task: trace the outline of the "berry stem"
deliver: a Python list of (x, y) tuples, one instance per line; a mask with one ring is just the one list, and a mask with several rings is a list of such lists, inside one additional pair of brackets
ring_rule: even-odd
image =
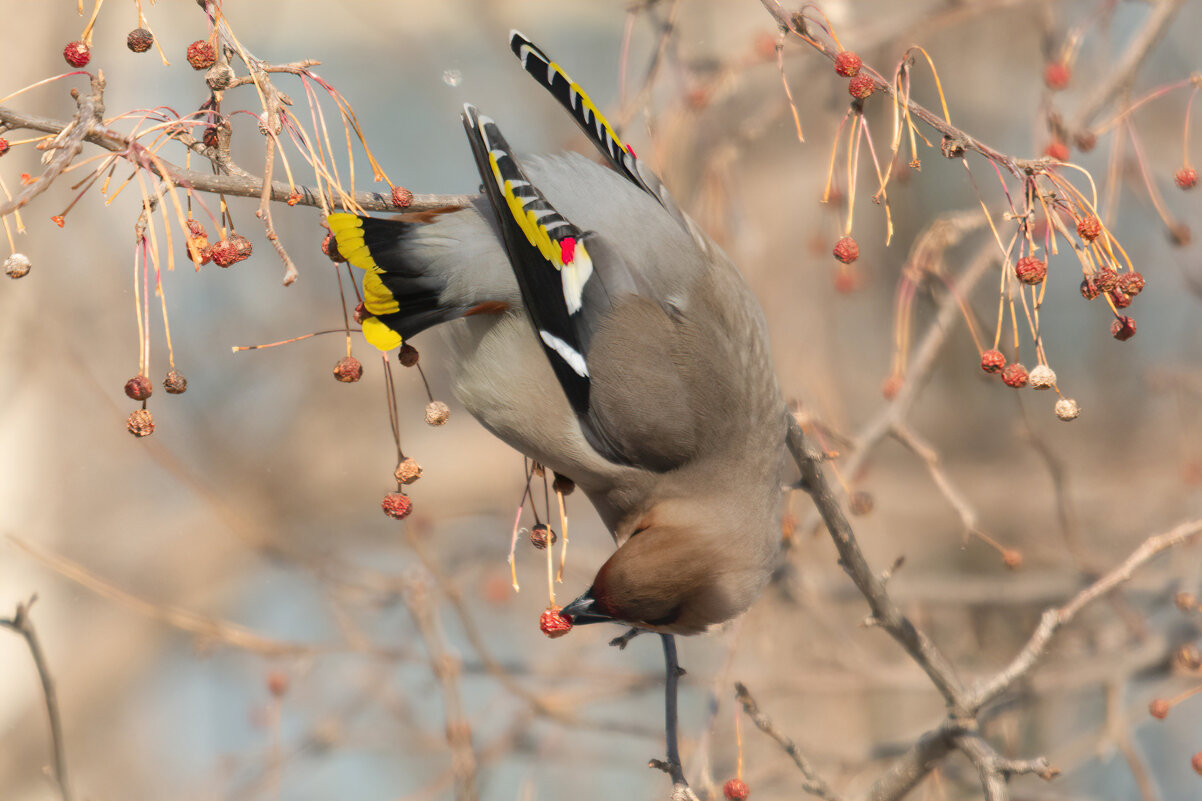
[(566, 559), (566, 554), (568, 543), (569, 523), (562, 491), (557, 487), (556, 492), (561, 524), (562, 541), (558, 571), (556, 577), (557, 582), (562, 583)]

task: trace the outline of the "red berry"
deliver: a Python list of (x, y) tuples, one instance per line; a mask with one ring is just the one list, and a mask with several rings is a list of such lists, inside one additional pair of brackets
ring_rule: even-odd
[(353, 319), (357, 324), (362, 325), (366, 318), (373, 316), (366, 311), (365, 303), (361, 302), (356, 305), (356, 306), (353, 312)]
[(1044, 155), (1057, 161), (1063, 162), (1068, 160), (1070, 154), (1067, 145), (1063, 142), (1059, 140), (1054, 140), (1045, 147)]
[(153, 45), (154, 39), (153, 34), (146, 28), (139, 27), (132, 30), (127, 37), (127, 45), (130, 50), (136, 53), (146, 52)]
[(1150, 702), (1149, 707), (1149, 711), (1150, 715), (1158, 719), (1163, 719), (1167, 717), (1171, 709), (1169, 702), (1161, 698), (1157, 698)]
[(840, 52), (836, 57), (834, 63), (835, 71), (841, 76), (850, 78), (857, 75), (862, 65), (862, 60), (853, 52), (844, 50)]
[(239, 234), (234, 234), (230, 236), (229, 240), (234, 250), (235, 257), (235, 261), (241, 261), (249, 258), (253, 251), (253, 245), (247, 238)]
[(1121, 276), (1118, 281), (1118, 289), (1126, 295), (1133, 297), (1139, 294), (1144, 289), (1146, 282), (1142, 274), (1136, 271), (1132, 271)]
[(1080, 292), (1083, 298), (1087, 300), (1091, 300), (1099, 296), (1100, 291), (1096, 284), (1090, 278), (1084, 278), (1080, 285)]
[(398, 492), (393, 492), (386, 495), (382, 501), (381, 506), (385, 514), (394, 519), (401, 520), (407, 517), (410, 513), (412, 509), (412, 504), (408, 497)]
[(276, 669), (268, 672), (266, 684), (271, 695), (277, 698), (284, 696), (287, 692), (289, 688), (289, 677), (284, 671)]
[(1183, 167), (1175, 173), (1174, 178), (1175, 183), (1180, 189), (1185, 190), (1191, 189), (1197, 184), (1198, 178), (1198, 171), (1192, 167)]
[(1002, 380), (1008, 386), (1014, 388), (1021, 388), (1027, 385), (1029, 376), (1025, 367), (1018, 363), (1013, 363), (1006, 366), (1002, 372)]
[(206, 70), (213, 66), (216, 62), (216, 51), (212, 43), (204, 40), (196, 40), (187, 47), (186, 54), (186, 58), (190, 65), (196, 70)]
[(0, 156), (5, 155), (10, 149), (10, 145), (8, 141), (0, 136)]
[(549, 638), (558, 638), (569, 632), (573, 626), (572, 620), (560, 614), (561, 607), (554, 605), (547, 609), (541, 614), (539, 623), (541, 631)]
[(409, 190), (401, 186), (397, 186), (392, 188), (392, 204), (398, 208), (407, 208), (413, 202), (413, 193)]
[(849, 264), (857, 260), (859, 255), (859, 250), (857, 242), (851, 236), (846, 236), (839, 239), (833, 249), (833, 255), (839, 261), (845, 264)]
[(749, 789), (745, 782), (737, 778), (732, 778), (726, 782), (723, 788), (724, 797), (730, 801), (745, 801), (749, 795)]
[(140, 374), (127, 381), (124, 387), (125, 394), (130, 398), (137, 401), (143, 401), (150, 397), (153, 392), (153, 386), (149, 378), (142, 374)]
[(1112, 336), (1120, 341), (1124, 341), (1128, 340), (1136, 334), (1136, 324), (1132, 317), (1127, 316), (1123, 316), (1112, 321), (1110, 329)]
[(1094, 241), (1101, 233), (1102, 229), (1100, 221), (1096, 216), (1091, 214), (1079, 220), (1077, 224), (1077, 232), (1082, 239), (1088, 242)]
[(1191, 765), (1196, 773), (1202, 774), (1202, 750), (1194, 754), (1191, 759)]
[(352, 356), (346, 356), (338, 361), (333, 370), (334, 377), (340, 382), (347, 383), (351, 383), (359, 381), (362, 376), (363, 368), (359, 360)]
[(1132, 298), (1128, 295), (1124, 293), (1117, 287), (1111, 290), (1108, 294), (1117, 309), (1122, 309), (1128, 308), (1132, 302)]
[(231, 240), (227, 238), (218, 241), (211, 246), (208, 253), (213, 262), (222, 268), (226, 268), (239, 261), (238, 252)]
[(994, 374), (1001, 373), (1006, 364), (1005, 356), (999, 351), (995, 349), (991, 349), (984, 352), (981, 357), (981, 367), (987, 373)]
[(865, 99), (872, 95), (875, 90), (875, 84), (873, 80), (869, 75), (858, 74), (850, 79), (848, 86), (849, 94), (853, 97), (859, 99)]
[(1026, 284), (1032, 285), (1036, 285), (1042, 282), (1045, 278), (1047, 273), (1046, 264), (1044, 261), (1033, 256), (1026, 256), (1019, 259), (1015, 266), (1015, 273), (1019, 280)]
[(1045, 85), (1054, 90), (1060, 90), (1066, 87), (1071, 79), (1071, 70), (1068, 65), (1062, 62), (1052, 62), (1045, 67), (1044, 76)]
[(1002, 555), (1004, 565), (1009, 569), (1014, 570), (1021, 568), (1023, 561), (1023, 555), (1021, 551), (1007, 548), (1003, 550)]
[(67, 44), (63, 51), (63, 55), (68, 64), (77, 68), (81, 68), (87, 65), (90, 60), (90, 47), (82, 41), (74, 41)]
[(882, 382), (881, 389), (882, 396), (887, 400), (891, 400), (895, 398), (902, 386), (903, 382), (902, 376), (896, 375), (891, 375)]

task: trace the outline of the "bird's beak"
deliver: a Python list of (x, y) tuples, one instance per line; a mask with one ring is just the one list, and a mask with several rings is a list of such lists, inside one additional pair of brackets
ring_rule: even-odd
[(590, 595), (591, 591), (585, 593), (574, 600), (562, 609), (560, 614), (571, 619), (574, 625), (580, 625), (603, 622), (612, 622), (613, 618), (605, 614), (593, 610), (595, 599)]

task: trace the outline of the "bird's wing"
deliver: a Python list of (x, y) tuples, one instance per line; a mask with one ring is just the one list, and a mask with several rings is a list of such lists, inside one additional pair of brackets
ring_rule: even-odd
[(604, 321), (638, 293), (637, 281), (619, 253), (600, 237), (584, 231), (558, 212), (522, 169), (494, 122), (467, 104), (463, 120), (484, 188), (500, 224), (502, 237), (521, 292), (524, 305), (557, 378), (591, 445), (610, 461), (623, 464), (640, 464), (640, 456), (616, 441), (612, 424), (604, 408), (594, 408), (589, 350)]
[(611, 125), (580, 86), (540, 48), (518, 31), (514, 30), (510, 32), (511, 49), (527, 72), (554, 96), (563, 107), (568, 110), (586, 135), (601, 152), (614, 169), (659, 201), (674, 219), (693, 236), (703, 250), (708, 249), (708, 243), (688, 217), (679, 208), (662, 182), (636, 155), (632, 147), (623, 143)]

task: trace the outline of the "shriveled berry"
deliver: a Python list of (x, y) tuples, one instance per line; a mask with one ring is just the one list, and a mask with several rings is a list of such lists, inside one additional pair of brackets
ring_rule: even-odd
[(1046, 262), (1034, 256), (1025, 256), (1017, 260), (1015, 267), (1015, 273), (1019, 280), (1026, 284), (1037, 285), (1045, 279), (1047, 273)]
[(409, 190), (400, 186), (396, 186), (391, 190), (392, 202), (395, 207), (404, 209), (411, 205), (413, 200), (413, 193)]
[(745, 801), (749, 796), (749, 789), (746, 783), (737, 778), (732, 778), (725, 783), (723, 787), (723, 792), (724, 796), (727, 801)]
[(362, 325), (367, 318), (372, 317), (367, 311), (366, 308), (365, 303), (359, 302), (351, 314), (356, 324)]
[(1136, 271), (1132, 271), (1122, 275), (1118, 281), (1118, 289), (1126, 295), (1133, 297), (1139, 294), (1144, 289), (1146, 282), (1142, 274)]
[(31, 261), (27, 256), (21, 253), (13, 253), (5, 260), (4, 265), (5, 274), (12, 279), (18, 279), (23, 277), (28, 274), (31, 268)]
[(1085, 129), (1077, 132), (1074, 136), (1074, 144), (1079, 151), (1084, 152), (1089, 152), (1093, 150), (1097, 142), (1097, 135), (1089, 130)]
[(234, 245), (227, 237), (219, 240), (210, 247), (208, 253), (213, 262), (222, 268), (226, 268), (239, 261), (238, 251)]
[(449, 418), (450, 409), (444, 402), (438, 401), (431, 401), (427, 406), (425, 412), (425, 419), (426, 423), (432, 426), (440, 426), (445, 424)]
[(1065, 143), (1059, 140), (1053, 140), (1044, 148), (1044, 155), (1054, 160), (1063, 162), (1067, 161), (1070, 155), (1069, 149)]
[(133, 435), (140, 438), (148, 436), (154, 432), (155, 428), (153, 417), (150, 411), (146, 409), (137, 409), (128, 416), (127, 421), (127, 430)]
[(90, 60), (90, 48), (84, 41), (74, 41), (67, 44), (63, 51), (63, 55), (68, 64), (77, 68), (81, 68), (87, 65)]
[(420, 357), (419, 351), (407, 343), (403, 343), (398, 354), (398, 361), (405, 367), (412, 367), (418, 364)]
[(347, 260), (343, 257), (338, 248), (336, 237), (331, 233), (327, 233), (322, 242), (321, 247), (323, 253), (334, 263), (341, 263)]
[(9, 143), (7, 139), (0, 137), (0, 156), (7, 154), (11, 148)]
[(1099, 290), (1103, 292), (1109, 292), (1117, 286), (1118, 279), (1118, 275), (1116, 271), (1110, 268), (1101, 268), (1094, 277), (1093, 280)]
[(870, 76), (863, 74), (858, 74), (850, 79), (848, 86), (849, 94), (853, 97), (859, 99), (866, 99), (874, 93), (875, 89), (875, 83)]
[(145, 28), (139, 27), (131, 30), (127, 37), (127, 47), (132, 51), (136, 53), (146, 52), (153, 45), (154, 39), (152, 32)]
[(1111, 333), (1114, 338), (1120, 341), (1124, 341), (1128, 340), (1134, 336), (1136, 332), (1136, 323), (1133, 318), (1126, 316), (1122, 316), (1112, 321), (1110, 328)]
[(1084, 278), (1080, 285), (1080, 292), (1083, 298), (1090, 300), (1094, 299), (1100, 295), (1100, 291), (1094, 281), (1089, 278)]
[(1015, 570), (1019, 569), (1023, 563), (1023, 554), (1020, 550), (1006, 548), (1002, 552), (1003, 563), (1008, 569)]
[(1124, 309), (1130, 306), (1132, 302), (1132, 298), (1128, 295), (1124, 293), (1117, 286), (1108, 293), (1108, 294), (1117, 309)]
[(1031, 386), (1037, 390), (1042, 390), (1053, 388), (1056, 382), (1056, 374), (1047, 364), (1039, 364), (1030, 372), (1029, 379)]
[(1193, 593), (1182, 591), (1177, 593), (1174, 598), (1174, 603), (1180, 611), (1188, 613), (1195, 612), (1198, 608), (1198, 599)]
[(352, 356), (346, 356), (339, 360), (336, 364), (333, 370), (333, 374), (337, 381), (345, 383), (351, 383), (359, 381), (362, 376), (363, 369), (360, 361), (356, 358)]
[(1057, 400), (1054, 409), (1056, 416), (1063, 421), (1070, 421), (1078, 417), (1080, 413), (1080, 409), (1079, 404), (1073, 399), (1063, 397)]
[(991, 349), (984, 352), (981, 357), (981, 368), (987, 373), (994, 374), (1001, 373), (1006, 364), (1006, 360), (1003, 354), (999, 351), (995, 349)]
[(1179, 188), (1183, 190), (1187, 190), (1191, 189), (1197, 184), (1198, 178), (1198, 173), (1195, 168), (1186, 166), (1179, 169), (1174, 176), (1174, 181)]
[(253, 250), (253, 246), (249, 239), (237, 233), (230, 235), (229, 240), (234, 249), (235, 255), (235, 261), (241, 261), (251, 257)]
[(1046, 65), (1044, 73), (1044, 81), (1046, 86), (1053, 90), (1060, 90), (1065, 88), (1069, 83), (1071, 79), (1071, 70), (1068, 65), (1063, 62), (1053, 62)]
[(541, 614), (539, 624), (541, 630), (548, 638), (557, 638), (563, 636), (571, 630), (573, 623), (571, 619), (562, 615), (560, 606), (554, 605), (547, 609)]
[(407, 517), (411, 512), (412, 508), (412, 504), (409, 498), (403, 494), (398, 492), (393, 492), (386, 495), (382, 501), (381, 506), (385, 514), (390, 517), (397, 520), (401, 520)]
[(548, 546), (553, 545), (557, 542), (558, 537), (555, 531), (545, 524), (540, 523), (531, 528), (529, 535), (529, 540), (534, 547), (539, 550), (545, 550)]
[(153, 392), (153, 386), (148, 377), (142, 374), (138, 374), (126, 382), (124, 388), (125, 394), (132, 399), (138, 401), (143, 401), (149, 398)]
[(576, 485), (570, 478), (556, 473), (551, 487), (558, 493), (568, 497), (574, 490)]
[(186, 52), (186, 58), (189, 64), (196, 70), (207, 70), (216, 63), (216, 51), (212, 43), (204, 40), (197, 40), (188, 45)]
[(1021, 388), (1027, 385), (1029, 377), (1028, 372), (1024, 366), (1018, 363), (1013, 363), (1006, 366), (1002, 372), (1002, 380), (1008, 386), (1014, 388)]
[(1102, 230), (1101, 223), (1097, 216), (1091, 214), (1079, 220), (1077, 224), (1077, 232), (1082, 239), (1088, 242), (1092, 242), (1101, 234)]
[(850, 494), (848, 501), (849, 512), (855, 516), (863, 516), (872, 512), (875, 505), (873, 494), (863, 490), (856, 490)]
[(863, 62), (855, 52), (843, 50), (837, 55), (834, 62), (835, 71), (841, 76), (850, 78), (856, 76), (859, 72)]
[(187, 381), (185, 377), (176, 370), (172, 369), (167, 374), (163, 382), (164, 390), (170, 394), (183, 394), (187, 388)]
[(412, 458), (406, 457), (398, 466), (394, 472), (394, 477), (399, 484), (409, 485), (418, 480), (422, 476), (423, 471), (420, 465)]
[(858, 259), (859, 253), (858, 243), (851, 236), (845, 236), (838, 240), (833, 249), (833, 255), (839, 261), (845, 264), (850, 264)]

